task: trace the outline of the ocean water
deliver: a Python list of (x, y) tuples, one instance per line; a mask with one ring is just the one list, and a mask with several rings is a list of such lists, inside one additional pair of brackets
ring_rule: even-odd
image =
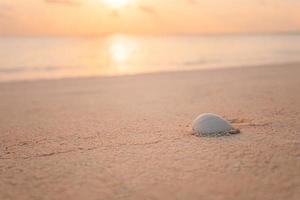
[(0, 38), (0, 81), (12, 81), (38, 79), (50, 79), (72, 77), (95, 76), (109, 76), (180, 70), (209, 69), (215, 68), (238, 67), (252, 66), (266, 64), (274, 64), (296, 62), (300, 62), (300, 35), (294, 34), (276, 34), (272, 35), (239, 35), (195, 36), (118, 36), (86, 38), (48, 37), (6, 37)]

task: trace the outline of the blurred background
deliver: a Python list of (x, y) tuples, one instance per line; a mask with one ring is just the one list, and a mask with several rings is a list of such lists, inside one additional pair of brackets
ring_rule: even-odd
[(294, 0), (0, 0), (0, 81), (9, 81), (91, 76), (109, 76), (179, 70), (208, 69), (215, 68), (252, 66), (266, 64), (288, 63), (300, 61), (300, 1)]

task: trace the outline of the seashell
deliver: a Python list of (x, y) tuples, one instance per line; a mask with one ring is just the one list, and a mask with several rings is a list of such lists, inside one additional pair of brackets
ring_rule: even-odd
[(194, 133), (195, 133), (200, 136), (223, 136), (223, 135), (239, 133), (239, 130), (234, 128), (229, 122), (220, 116), (215, 114), (210, 113), (206, 113), (198, 116), (194, 121), (192, 126)]

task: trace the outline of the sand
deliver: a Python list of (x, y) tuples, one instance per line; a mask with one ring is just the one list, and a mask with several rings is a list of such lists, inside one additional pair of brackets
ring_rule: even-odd
[[(232, 199), (295, 200), (300, 198), (300, 64), (295, 64), (280, 65), (166, 73), (106, 78), (86, 78), (9, 83), (0, 83), (0, 199), (4, 200), (83, 199), (199, 199), (212, 200)], [(199, 114), (207, 112), (216, 113), (231, 121), (233, 125), (241, 130), (240, 134), (215, 138), (196, 137), (191, 130), (191, 123)]]

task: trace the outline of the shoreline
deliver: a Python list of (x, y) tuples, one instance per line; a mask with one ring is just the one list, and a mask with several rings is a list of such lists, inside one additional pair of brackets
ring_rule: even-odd
[(153, 76), (161, 74), (167, 74), (188, 73), (197, 73), (202, 71), (205, 72), (209, 71), (230, 70), (238, 69), (259, 68), (265, 68), (278, 67), (287, 66), (298, 65), (300, 64), (299, 60), (295, 62), (291, 62), (273, 63), (275, 64), (269, 63), (265, 64), (245, 65), (241, 66), (241, 65), (228, 66), (220, 67), (205, 68), (199, 69), (190, 69), (184, 70), (186, 69), (180, 70), (175, 69), (173, 70), (160, 71), (146, 72), (129, 74), (111, 75), (106, 75), (84, 76), (68, 77), (38, 78), (34, 79), (28, 78), (30, 79), (10, 80), (0, 80), (0, 84), (21, 83), (40, 82), (47, 81), (45, 82), (54, 81), (74, 80), (95, 79), (102, 79), (119, 78), (126, 77), (147, 76)]

